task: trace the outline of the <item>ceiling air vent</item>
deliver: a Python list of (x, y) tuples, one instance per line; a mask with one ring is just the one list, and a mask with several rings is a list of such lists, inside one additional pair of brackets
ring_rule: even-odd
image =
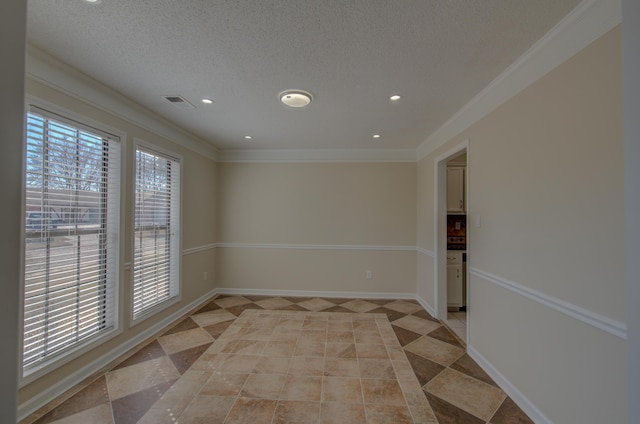
[(172, 106), (177, 108), (180, 109), (192, 109), (196, 107), (187, 101), (187, 100), (180, 96), (170, 95), (172, 96), (163, 96), (163, 98), (169, 102)]

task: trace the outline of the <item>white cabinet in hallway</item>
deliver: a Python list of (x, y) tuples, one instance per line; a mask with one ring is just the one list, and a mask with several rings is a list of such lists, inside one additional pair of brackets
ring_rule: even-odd
[(455, 166), (449, 166), (447, 169), (447, 213), (466, 213), (465, 196), (465, 167)]
[(447, 305), (449, 308), (453, 308), (457, 310), (464, 305), (463, 302), (463, 263), (462, 259), (463, 253), (462, 251), (447, 251)]

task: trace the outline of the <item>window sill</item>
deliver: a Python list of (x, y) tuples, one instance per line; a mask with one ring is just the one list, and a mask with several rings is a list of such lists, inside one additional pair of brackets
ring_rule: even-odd
[(145, 311), (139, 316), (137, 318), (133, 318), (130, 323), (129, 328), (131, 328), (139, 324), (163, 311), (181, 301), (181, 296), (182, 295), (178, 294), (174, 296)]
[[(115, 328), (106, 332), (100, 336), (79, 345), (65, 352), (55, 356), (43, 362), (36, 365), (25, 367), (20, 367), (22, 374), (19, 379), (18, 389), (19, 389), (37, 380), (51, 372), (65, 365), (90, 351), (91, 350), (123, 333), (122, 328)], [(74, 372), (79, 372), (79, 369)]]

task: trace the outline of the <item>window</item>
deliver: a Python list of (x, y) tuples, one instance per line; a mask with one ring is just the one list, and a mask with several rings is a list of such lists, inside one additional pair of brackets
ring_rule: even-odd
[(27, 115), (25, 173), (24, 274), (23, 345), (23, 363), (25, 375), (74, 348), (96, 340), (117, 327), (116, 306), (119, 256), (120, 144), (118, 137), (30, 105)]
[(133, 319), (137, 320), (165, 302), (178, 297), (179, 290), (180, 238), (180, 159), (138, 144), (135, 155), (135, 197), (133, 283)]

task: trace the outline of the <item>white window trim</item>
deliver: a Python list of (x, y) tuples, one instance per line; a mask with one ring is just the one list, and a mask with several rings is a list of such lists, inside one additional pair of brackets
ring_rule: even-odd
[[(132, 173), (133, 181), (132, 205), (130, 216), (131, 221), (130, 262), (129, 315), (130, 319), (129, 326), (131, 328), (164, 310), (182, 301), (182, 267), (183, 217), (182, 209), (183, 203), (183, 171), (184, 165), (183, 156), (175, 152), (148, 142), (134, 136), (132, 151), (133, 159)], [(180, 214), (179, 221), (179, 229), (178, 252), (176, 260), (178, 268), (177, 275), (177, 294), (174, 296), (156, 305), (135, 318), (133, 313), (134, 303), (134, 280), (135, 276), (134, 271), (135, 237), (135, 182), (136, 168), (135, 153), (139, 147), (148, 150), (152, 151), (176, 160), (180, 163), (179, 179), (180, 179), (178, 198)]]
[[(19, 371), (18, 388), (21, 388), (68, 363), (113, 338), (123, 333), (123, 304), (123, 291), (122, 286), (124, 279), (123, 261), (124, 257), (124, 237), (122, 237), (125, 220), (124, 208), (126, 196), (125, 184), (121, 184), (120, 189), (119, 240), (117, 244), (118, 250), (115, 260), (117, 269), (114, 299), (114, 325), (112, 329), (95, 338), (79, 344), (65, 352), (55, 356), (37, 366), (30, 367), (26, 373), (23, 364), (23, 333), (22, 326), (24, 322), (24, 268), (25, 230), (23, 225), (21, 228), (21, 244), (19, 320), (21, 328), (19, 332), (19, 351), (17, 368)], [(120, 148), (120, 182), (126, 181), (126, 168), (127, 136), (126, 132), (84, 115), (31, 95), (25, 95), (25, 101), (23, 117), (26, 126), (26, 118), (30, 106), (41, 108), (91, 127), (94, 127), (119, 138)], [(23, 145), (22, 157), (23, 167), (21, 186), (21, 216), (25, 216), (25, 203), (26, 183), (24, 173), (24, 163), (26, 152), (26, 138), (21, 141)]]

